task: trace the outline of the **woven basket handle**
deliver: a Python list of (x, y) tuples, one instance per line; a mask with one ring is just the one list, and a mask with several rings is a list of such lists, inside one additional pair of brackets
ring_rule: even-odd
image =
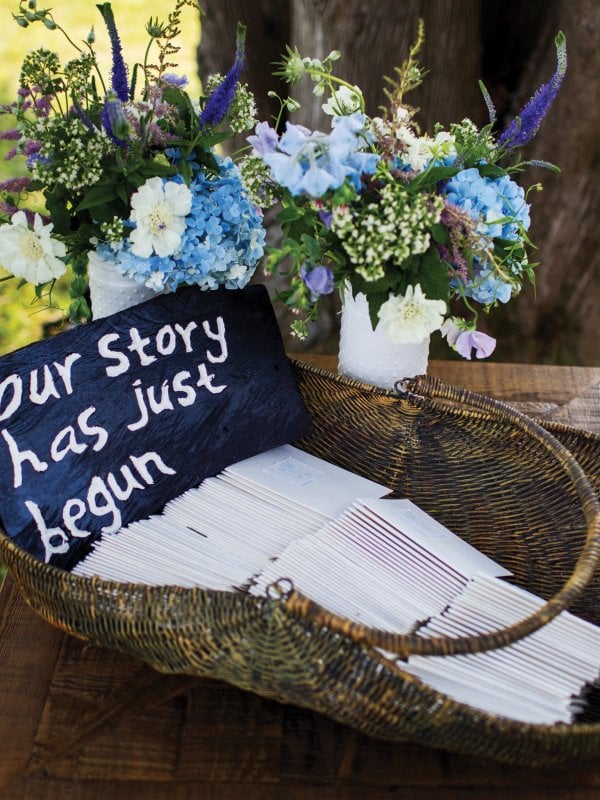
[(449, 386), (432, 377), (420, 376), (414, 379), (397, 383), (397, 393), (416, 405), (425, 405), (432, 398), (461, 403), (492, 415), (500, 414), (540, 443), (557, 459), (563, 470), (572, 481), (588, 525), (586, 539), (571, 575), (557, 593), (534, 613), (508, 627), (484, 634), (474, 636), (451, 638), (442, 637), (426, 638), (413, 634), (403, 635), (365, 626), (340, 617), (327, 611), (295, 590), (287, 591), (281, 586), (281, 598), (288, 612), (351, 639), (357, 643), (378, 647), (402, 656), (414, 655), (451, 655), (481, 652), (507, 646), (543, 627), (563, 611), (581, 594), (600, 562), (600, 504), (582, 469), (569, 451), (537, 423), (508, 405), (464, 389)]

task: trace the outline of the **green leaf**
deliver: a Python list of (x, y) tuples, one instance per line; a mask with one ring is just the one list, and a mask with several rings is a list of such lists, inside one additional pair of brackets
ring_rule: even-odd
[(319, 243), (312, 237), (305, 233), (301, 234), (301, 242), (308, 257), (311, 261), (316, 262), (320, 261), (321, 251)]
[(166, 164), (160, 161), (152, 159), (152, 160), (143, 161), (135, 170), (129, 173), (128, 177), (130, 178), (136, 175), (142, 176), (145, 182), (146, 178), (158, 176), (163, 177), (168, 177), (176, 174), (177, 170), (172, 165)]
[(63, 199), (59, 194), (46, 193), (46, 207), (53, 223), (55, 233), (65, 235), (69, 234), (71, 230), (71, 223), (72, 215), (71, 211), (67, 208)]
[(407, 191), (412, 194), (433, 188), (439, 181), (449, 179), (458, 173), (458, 168), (454, 167), (433, 167), (420, 174), (409, 183), (407, 187)]
[(127, 191), (125, 186), (119, 183), (116, 187), (116, 191), (117, 195), (122, 202), (127, 205), (129, 203), (129, 199)]
[(378, 314), (379, 310), (383, 304), (389, 299), (389, 292), (376, 292), (368, 295), (369, 314), (372, 327), (374, 331), (379, 321)]
[(302, 210), (294, 206), (288, 206), (278, 213), (276, 218), (279, 222), (283, 223), (295, 221), (302, 218), (304, 214)]
[(115, 184), (97, 184), (86, 192), (85, 196), (81, 203), (76, 207), (75, 212), (79, 212), (88, 209), (94, 208), (110, 202), (118, 198)]
[(448, 244), (449, 240), (449, 233), (446, 227), (441, 223), (434, 223), (431, 228), (431, 234), (434, 241), (439, 244), (444, 245)]
[(477, 168), (480, 174), (484, 177), (498, 178), (504, 176), (507, 171), (498, 166), (493, 164), (485, 164), (483, 165), (479, 165)]
[(417, 278), (416, 282), (420, 283), (422, 290), (428, 299), (440, 299), (445, 300), (449, 297), (448, 267), (447, 263), (441, 260), (434, 249), (430, 248), (422, 258), (418, 273), (415, 277)]

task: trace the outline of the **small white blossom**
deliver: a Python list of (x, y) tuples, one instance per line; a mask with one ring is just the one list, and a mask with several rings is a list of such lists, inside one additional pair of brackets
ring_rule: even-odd
[(324, 113), (333, 116), (346, 116), (360, 110), (360, 99), (362, 95), (361, 89), (355, 85), (353, 89), (342, 85), (339, 89), (333, 91), (330, 97), (321, 107)]
[(26, 215), (23, 211), (19, 211), (12, 216), (11, 223), (0, 226), (0, 251), (5, 267), (15, 276), (35, 284), (43, 284), (61, 276), (66, 270), (65, 264), (60, 259), (66, 255), (66, 246), (50, 236), (54, 226), (50, 223), (45, 226), (40, 216), (35, 213), (33, 230), (29, 228)]
[(144, 283), (146, 287), (153, 290), (157, 292), (162, 292), (164, 289), (164, 275), (159, 271), (153, 271), (148, 278)]
[(428, 145), (428, 140), (424, 137), (417, 137), (409, 127), (402, 126), (396, 130), (396, 138), (404, 144), (406, 150), (402, 155), (402, 161), (407, 164), (410, 168), (416, 172), (421, 172), (425, 167), (431, 157)]
[(192, 202), (192, 193), (186, 185), (172, 181), (164, 181), (159, 177), (154, 177), (147, 180), (132, 197), (131, 202), (132, 212), (130, 218), (137, 225), (128, 238), (132, 243), (131, 251), (137, 256), (147, 258), (155, 254), (161, 257), (168, 257), (175, 253), (181, 242), (181, 238), (186, 228), (185, 216), (190, 213)]
[(386, 334), (392, 341), (402, 344), (418, 343), (427, 337), (434, 331), (441, 327), (446, 310), (446, 303), (441, 300), (428, 300), (422, 291), (420, 284), (413, 286), (408, 286), (404, 296), (398, 296), (390, 295), (389, 299), (380, 307), (378, 314), (379, 319)]

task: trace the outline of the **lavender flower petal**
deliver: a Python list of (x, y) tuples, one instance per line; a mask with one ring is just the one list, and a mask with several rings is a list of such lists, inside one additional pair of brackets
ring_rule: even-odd
[(207, 100), (199, 121), (200, 127), (211, 127), (220, 123), (227, 114), (235, 95), (237, 83), (245, 62), (245, 41), (246, 27), (238, 22), (237, 32), (236, 55), (234, 63), (224, 78)]
[(311, 299), (313, 302), (317, 300), (319, 296), (329, 294), (334, 290), (334, 279), (332, 271), (324, 266), (316, 266), (309, 272), (304, 264), (301, 269), (301, 276), (304, 282), (310, 291), (311, 295)]
[(530, 142), (537, 132), (545, 116), (557, 95), (566, 71), (567, 64), (566, 41), (564, 34), (560, 31), (555, 40), (557, 59), (556, 71), (549, 82), (541, 86), (523, 108), (518, 116), (513, 120), (509, 124), (500, 135), (498, 139), (498, 144), (506, 147), (509, 152)]

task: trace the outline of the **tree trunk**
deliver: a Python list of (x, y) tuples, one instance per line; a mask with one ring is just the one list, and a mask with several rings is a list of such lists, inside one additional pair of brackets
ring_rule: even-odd
[(538, 247), (533, 259), (539, 262), (536, 293), (530, 287), (498, 317), (495, 328), (499, 337), (499, 356), (513, 361), (600, 365), (600, 270), (598, 224), (600, 165), (598, 138), (600, 127), (600, 99), (598, 95), (600, 8), (595, 0), (547, 0), (546, 13), (533, 41), (529, 59), (516, 91), (513, 111), (517, 111), (539, 85), (552, 75), (555, 65), (553, 39), (559, 28), (566, 33), (569, 64), (564, 83), (537, 136), (526, 151), (529, 158), (551, 161), (561, 168), (560, 175), (544, 170), (530, 170), (525, 176), (529, 183), (543, 182), (544, 190), (533, 198), (531, 238)]

